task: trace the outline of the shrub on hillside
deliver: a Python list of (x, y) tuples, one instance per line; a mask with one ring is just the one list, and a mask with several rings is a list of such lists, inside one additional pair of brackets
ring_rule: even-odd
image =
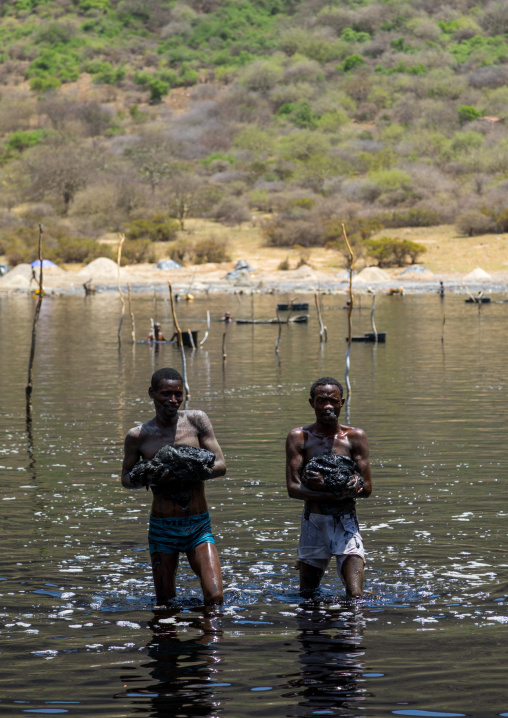
[(194, 264), (217, 263), (230, 261), (230, 257), (228, 253), (228, 247), (226, 242), (215, 237), (211, 236), (211, 237), (199, 241), (194, 245), (192, 255), (192, 260)]
[(324, 237), (322, 224), (315, 217), (308, 215), (300, 217), (289, 217), (281, 215), (264, 224), (263, 231), (263, 235), (266, 239), (269, 246), (282, 247), (289, 247), (297, 245), (304, 247), (322, 246), (324, 242)]
[(425, 208), (416, 207), (405, 210), (386, 212), (378, 217), (383, 227), (389, 228), (408, 227), (424, 227), (437, 226), (443, 222), (443, 217), (439, 211)]
[(367, 255), (377, 260), (379, 267), (384, 267), (403, 266), (407, 264), (414, 264), (417, 260), (419, 256), (427, 251), (424, 245), (408, 240), (400, 240), (389, 237), (381, 237), (380, 239), (374, 240), (370, 239), (366, 241), (367, 251)]
[(153, 250), (153, 247), (150, 240), (143, 239), (131, 240), (127, 239), (123, 246), (122, 251), (121, 264), (123, 265), (148, 262), (151, 263), (157, 261), (157, 257)]
[(126, 235), (127, 239), (135, 240), (146, 238), (152, 241), (171, 241), (176, 238), (179, 227), (178, 221), (164, 214), (158, 214), (150, 219), (134, 219), (129, 222), (127, 226)]
[[(109, 246), (101, 244), (91, 239), (62, 235), (62, 230), (57, 225), (45, 232), (44, 251), (44, 257), (58, 264), (65, 263), (87, 263), (99, 257), (115, 258), (115, 250)], [(20, 263), (30, 263), (38, 258), (38, 234), (33, 228), (23, 227), (3, 237), (0, 244), (9, 264), (14, 266)]]
[(212, 217), (223, 224), (228, 225), (240, 225), (245, 222), (250, 221), (251, 217), (251, 213), (245, 201), (234, 197), (224, 197), (212, 211)]
[(474, 121), (482, 117), (484, 113), (480, 110), (473, 106), (469, 105), (460, 105), (457, 109), (458, 118), (461, 125)]

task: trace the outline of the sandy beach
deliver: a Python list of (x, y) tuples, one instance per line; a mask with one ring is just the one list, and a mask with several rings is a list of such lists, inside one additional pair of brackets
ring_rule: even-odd
[[(313, 267), (312, 263), (285, 271), (260, 268), (246, 259), (249, 268), (241, 268), (242, 260), (218, 264), (204, 264), (167, 271), (159, 269), (155, 264), (141, 264), (122, 267), (119, 273), (116, 263), (109, 259), (100, 258), (83, 267), (49, 267), (43, 269), (43, 286), (46, 294), (85, 294), (84, 283), (89, 281), (97, 292), (118, 291), (118, 283), (124, 291), (143, 292), (163, 291), (171, 280), (174, 291), (181, 294), (232, 293), (345, 293), (349, 287), (348, 272), (344, 269)], [(439, 291), (441, 281), (446, 291), (465, 294), (488, 293), (504, 293), (508, 291), (508, 271), (487, 272), (479, 267), (469, 272), (444, 272), (437, 274), (419, 264), (401, 269), (380, 269), (376, 267), (366, 267), (353, 274), (353, 286), (356, 293), (402, 291), (409, 294)], [(20, 264), (0, 278), (0, 293), (31, 293), (37, 289), (38, 281), (34, 281), (30, 264)]]

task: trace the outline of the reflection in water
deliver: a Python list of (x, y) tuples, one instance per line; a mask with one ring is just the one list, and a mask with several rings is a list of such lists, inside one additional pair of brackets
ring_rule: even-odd
[[(147, 645), (150, 662), (142, 664), (142, 668), (148, 671), (153, 681), (147, 684), (145, 678), (141, 679), (144, 686), (140, 689), (140, 678), (135, 675), (121, 676), (128, 690), (122, 697), (130, 698), (138, 711), (140, 707), (139, 699), (148, 698), (150, 702), (149, 711), (150, 716), (193, 718), (197, 716), (214, 718), (219, 715), (220, 703), (214, 695), (214, 680), (220, 658), (217, 644), (221, 639), (223, 630), (218, 626), (219, 614), (215, 609), (203, 609), (204, 613), (199, 616), (192, 614), (188, 620), (182, 618), (179, 608), (158, 611), (149, 624), (154, 636)], [(192, 631), (198, 630), (202, 634), (197, 637), (185, 639), (187, 630)]]
[(301, 674), (296, 677), (288, 676), (289, 680), (287, 686), (294, 690), (290, 693), (282, 694), (297, 699), (287, 716), (303, 716), (319, 714), (336, 715), (352, 715), (350, 711), (354, 708), (354, 718), (362, 718), (361, 705), (367, 695), (362, 676), (364, 672), (362, 643), (365, 623), (361, 609), (358, 605), (351, 603), (340, 609), (314, 607), (299, 614), (297, 619), (301, 646), (300, 660)]

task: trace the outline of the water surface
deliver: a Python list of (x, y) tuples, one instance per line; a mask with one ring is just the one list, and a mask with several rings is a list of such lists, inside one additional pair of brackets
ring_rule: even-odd
[[(0, 573), (1, 657), (0, 715), (271, 717), (329, 715), (339, 716), (438, 715), (494, 716), (508, 714), (505, 661), (508, 615), (507, 596), (506, 371), (508, 305), (493, 303), (479, 310), (459, 296), (377, 297), (376, 328), (387, 333), (386, 345), (352, 345), (350, 422), (365, 429), (371, 444), (374, 492), (357, 507), (368, 554), (365, 601), (349, 605), (333, 568), (324, 577), (320, 603), (306, 604), (299, 599), (295, 558), (302, 505), (287, 497), (284, 480), (284, 440), (290, 428), (313, 421), (307, 391), (314, 378), (329, 374), (343, 380), (347, 317), (342, 296), (323, 297), (329, 342), (320, 346), (318, 322), (312, 309), (309, 324), (282, 328), (279, 354), (274, 351), (278, 328), (272, 325), (230, 325), (226, 335), (226, 360), (222, 359), (224, 325), (216, 320), (229, 308), (237, 317), (251, 317), (250, 296), (204, 297), (177, 306), (182, 326), (205, 333), (207, 308), (212, 316), (210, 336), (200, 350), (186, 352), (192, 408), (203, 408), (209, 414), (228, 463), (227, 477), (210, 482), (207, 494), (223, 568), (226, 602), (223, 609), (205, 613), (199, 604), (200, 589), (184, 558), (180, 563), (178, 605), (160, 621), (154, 619), (152, 586), (146, 540), (149, 494), (123, 490), (119, 480), (123, 439), (128, 428), (153, 416), (147, 390), (151, 373), (161, 366), (181, 366), (179, 351), (172, 345), (130, 344), (130, 317), (125, 318), (121, 347), (116, 339), (121, 304), (114, 294), (87, 297), (48, 297), (42, 304), (34, 372), (34, 417), (31, 432), (26, 432), (24, 396), (33, 310), (32, 299), (21, 295), (2, 296), (0, 482), (2, 557)], [(141, 295), (133, 297), (137, 336), (144, 339), (152, 316), (171, 334), (170, 307), (162, 293), (157, 300)], [(370, 299), (354, 315), (354, 334), (370, 331)], [(255, 297), (255, 317), (272, 317), (278, 297)]]

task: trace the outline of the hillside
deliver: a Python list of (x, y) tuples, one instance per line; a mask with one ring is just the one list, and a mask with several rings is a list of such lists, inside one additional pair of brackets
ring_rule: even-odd
[[(341, 238), (343, 222), (359, 256), (373, 250), (369, 237), (421, 238), (418, 228), (453, 225), (457, 254), (464, 254), (467, 236), (503, 234), (508, 226), (507, 174), (508, 170), (508, 7), (502, 0), (490, 2), (371, 1), (209, 0), (178, 2), (128, 0), (4, 0), (1, 5), (0, 102), (0, 252), (12, 264), (34, 258), (38, 222), (45, 224), (45, 251), (58, 261), (88, 261), (105, 250), (96, 240), (112, 232), (127, 232), (126, 261), (154, 259), (163, 240), (166, 253), (185, 261), (221, 261), (229, 251), (219, 227), (255, 226), (259, 236), (272, 247), (331, 247)], [(212, 220), (218, 228), (197, 240), (187, 231), (189, 218)]]

